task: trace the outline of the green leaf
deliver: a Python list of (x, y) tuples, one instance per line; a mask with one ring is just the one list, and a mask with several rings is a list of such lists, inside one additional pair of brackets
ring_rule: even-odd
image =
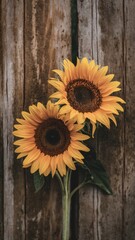
[(34, 173), (34, 184), (36, 192), (36, 193), (40, 190), (41, 190), (44, 185), (45, 181), (45, 179), (44, 175), (40, 175), (38, 171)]
[(110, 186), (109, 178), (107, 174), (105, 169), (102, 164), (99, 160), (92, 159), (88, 159), (88, 155), (85, 159), (84, 164), (80, 164), (79, 166), (81, 166), (85, 172), (85, 181), (86, 183), (90, 183), (97, 186), (107, 194), (109, 195), (112, 194), (112, 190)]

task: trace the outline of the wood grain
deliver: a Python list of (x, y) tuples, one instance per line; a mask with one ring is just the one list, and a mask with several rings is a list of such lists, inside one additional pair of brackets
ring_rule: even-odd
[(13, 131), (14, 118), (19, 111), (22, 110), (23, 102), (23, 68), (24, 64), (23, 59), (23, 1), (2, 1), (2, 33), (3, 37), (2, 41), (3, 45), (3, 108), (3, 128), (4, 168), (4, 239), (10, 240), (17, 239), (24, 239), (24, 201), (24, 187), (23, 174), (21, 168), (15, 163), (12, 131)]
[[(2, 133), (3, 123), (2, 119), (3, 113), (3, 80), (2, 82), (3, 74), (2, 76), (3, 70), (2, 51), (3, 51), (2, 46), (2, 42), (1, 40), (0, 43), (0, 57), (1, 55), (0, 62), (0, 104), (1, 102), (0, 107), (0, 239), (4, 238), (3, 237), (3, 138)], [(2, 41), (2, 17), (1, 4), (1, 0), (0, 3), (0, 33), (1, 39)]]
[(130, 0), (130, 1), (125, 0), (124, 3), (124, 60), (125, 73), (124, 86), (124, 96), (126, 100), (125, 122), (124, 135), (124, 154), (125, 163), (123, 171), (123, 228), (123, 240), (130, 240), (134, 239), (135, 233), (135, 228), (133, 227), (135, 224), (135, 190), (134, 192), (135, 186), (135, 136), (134, 132), (135, 124), (135, 83), (134, 85), (135, 67), (134, 63), (135, 61), (135, 30), (133, 26), (133, 22), (135, 22), (135, 16), (134, 12), (135, 6), (135, 2)]
[[(85, 234), (85, 239), (110, 239), (111, 235), (111, 240), (116, 239), (122, 239), (122, 224), (118, 224), (123, 221), (122, 213), (123, 209), (122, 204), (123, 192), (122, 188), (124, 159), (123, 144), (124, 118), (122, 115), (118, 118), (118, 127), (111, 126), (111, 130), (109, 131), (103, 128), (98, 131), (97, 142), (98, 140), (98, 156), (104, 165), (111, 179), (111, 185), (114, 193), (113, 196), (105, 196), (100, 191), (85, 189), (80, 192), (80, 214), (80, 238), (81, 240)], [(121, 1), (89, 1), (85, 2), (79, 1), (78, 7), (79, 9), (79, 24), (80, 32), (79, 37), (80, 47), (79, 45), (80, 52), (80, 56), (92, 56), (98, 64), (109, 65), (110, 72), (114, 72), (119, 80), (123, 83), (124, 71), (124, 66), (123, 62), (124, 57), (123, 48), (123, 24), (124, 20), (123, 11), (123, 5)], [(86, 220), (87, 224), (84, 224)]]
[[(71, 44), (70, 1), (50, 1), (32, 0), (34, 1), (26, 1), (25, 6), (25, 109), (27, 110), (29, 104), (39, 101), (45, 104), (50, 93), (55, 90), (51, 87), (48, 88), (48, 76), (54, 76), (51, 71), (53, 69), (58, 67), (62, 68), (62, 62), (65, 57), (71, 56)], [(59, 187), (56, 180), (53, 181), (47, 190), (46, 189), (36, 194), (34, 193), (32, 176), (27, 172), (26, 183), (26, 239), (45, 239), (47, 240), (60, 239), (61, 231), (61, 195), (59, 191)]]
[[(97, 63), (98, 59), (98, 36), (99, 26), (97, 16), (97, 1), (96, 1), (90, 0), (92, 1), (78, 1), (78, 30), (79, 28), (78, 35), (78, 40), (79, 44), (78, 49), (80, 58), (84, 57), (84, 56), (89, 58), (87, 59), (94, 59)], [(97, 227), (98, 225), (98, 217), (99, 199), (97, 189), (96, 189), (89, 185), (80, 190), (79, 197), (79, 240), (83, 239), (85, 235), (85, 240), (91, 239), (92, 240), (98, 239), (98, 234), (99, 228)], [(96, 149), (96, 138), (94, 144)]]

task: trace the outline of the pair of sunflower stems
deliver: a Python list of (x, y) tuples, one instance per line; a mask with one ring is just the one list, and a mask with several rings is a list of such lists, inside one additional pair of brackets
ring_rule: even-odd
[[(61, 189), (63, 194), (67, 194), (66, 193), (68, 190), (68, 188), (70, 192), (70, 188), (71, 180), (72, 170), (68, 169), (67, 172), (66, 177), (65, 175), (62, 179), (58, 171), (56, 171), (56, 175), (59, 181)], [(88, 183), (86, 180), (86, 178), (84, 178), (84, 180), (75, 188), (69, 193), (70, 198), (72, 198), (73, 195), (82, 187)]]

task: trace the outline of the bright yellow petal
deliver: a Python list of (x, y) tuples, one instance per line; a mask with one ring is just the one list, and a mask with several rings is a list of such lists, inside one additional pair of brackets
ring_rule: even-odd
[(100, 106), (100, 110), (101, 109), (105, 111), (112, 112), (110, 113), (118, 114), (117, 110), (116, 109), (114, 104), (116, 104), (115, 102), (113, 105), (105, 103), (101, 103), (103, 104)]
[(17, 156), (17, 160), (18, 159), (22, 158), (28, 155), (28, 152), (23, 152), (25, 153), (21, 153)]
[(24, 159), (23, 164), (24, 165), (25, 165), (29, 164), (35, 160), (40, 156), (41, 152), (39, 149), (35, 148), (28, 154), (28, 156)]
[(80, 124), (84, 123), (85, 120), (84, 115), (83, 113), (78, 113), (77, 117), (77, 121), (79, 125)]
[(50, 165), (44, 173), (45, 176), (48, 176), (49, 175), (51, 171), (51, 168)]
[(52, 158), (51, 156), (51, 161), (50, 165), (51, 169), (52, 177), (54, 176), (56, 171), (57, 161), (58, 161), (57, 156), (53, 156)]
[(59, 75), (59, 76), (61, 79), (62, 81), (64, 77), (64, 72), (58, 69), (54, 69), (53, 72), (54, 72)]
[(61, 93), (57, 91), (57, 92), (54, 93), (49, 96), (49, 98), (53, 98), (60, 99), (62, 97), (62, 93)]
[(80, 133), (76, 132), (78, 133), (74, 133), (72, 134), (71, 132), (71, 139), (74, 140), (81, 140), (81, 141), (89, 139), (90, 137), (87, 135)]
[(32, 130), (31, 134), (30, 132), (26, 133), (28, 132), (24, 133), (26, 132), (19, 130), (15, 131), (13, 131), (13, 135), (21, 138), (32, 138), (35, 134)]
[(73, 131), (77, 131), (76, 132), (81, 130), (84, 126), (83, 124), (74, 124), (73, 127)]
[(50, 164), (50, 156), (48, 155), (42, 155), (40, 159), (39, 169), (39, 173), (42, 174), (45, 172)]
[(70, 113), (70, 117), (71, 119), (75, 117), (77, 114), (78, 116), (78, 111), (77, 111), (73, 109), (72, 109)]
[(84, 156), (77, 150), (71, 147), (71, 145), (69, 145), (68, 150), (68, 154), (69, 152), (70, 156), (74, 157), (72, 158), (84, 159)]
[(117, 123), (115, 118), (113, 114), (109, 114), (108, 117), (113, 121), (116, 126), (117, 126)]
[(63, 160), (64, 162), (70, 169), (75, 170), (76, 170), (76, 168), (71, 156), (69, 155), (68, 151), (65, 151), (63, 154)]
[(90, 150), (87, 146), (82, 143), (78, 141), (72, 141), (71, 139), (71, 144), (72, 148), (82, 151), (89, 152)]
[(39, 166), (39, 160), (35, 160), (32, 164), (30, 171), (32, 174), (36, 172), (38, 170)]
[(58, 91), (63, 92), (65, 89), (64, 85), (61, 81), (57, 80), (48, 80), (49, 84), (50, 84), (58, 90)]
[(98, 121), (103, 124), (108, 128), (110, 128), (110, 123), (109, 119), (106, 114), (103, 114), (105, 113), (101, 110), (99, 108), (95, 113), (94, 111), (94, 115), (96, 116), (97, 121)]
[(69, 105), (65, 105), (62, 107), (61, 108), (59, 112), (59, 114), (65, 114), (70, 112), (71, 111), (71, 107)]
[(27, 143), (27, 146), (22, 146), (18, 147), (15, 151), (15, 153), (27, 152), (30, 151), (35, 148), (36, 145), (35, 144), (31, 144), (31, 145)]
[(109, 96), (102, 98), (102, 102), (118, 102), (125, 103), (125, 102), (122, 98), (114, 96)]
[(60, 154), (59, 159), (57, 163), (57, 167), (59, 172), (60, 172), (61, 176), (66, 175), (66, 168), (65, 163), (64, 163), (62, 154)]
[(32, 117), (28, 112), (22, 111), (22, 114), (23, 118), (31, 124), (35, 126), (39, 125), (38, 124)]
[(91, 121), (95, 123), (96, 123), (96, 118), (94, 114), (89, 112), (85, 112), (84, 115), (84, 117), (89, 119)]

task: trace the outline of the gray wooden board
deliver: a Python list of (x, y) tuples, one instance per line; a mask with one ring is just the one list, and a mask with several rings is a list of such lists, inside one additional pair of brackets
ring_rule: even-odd
[[(62, 62), (65, 57), (71, 57), (71, 44), (70, 1), (37, 1), (26, 1), (25, 6), (25, 101), (25, 109), (27, 110), (29, 105), (38, 101), (46, 103), (49, 95), (54, 91), (54, 88), (50, 87), (47, 82), (49, 76), (54, 78), (54, 75), (51, 70), (58, 67), (62, 68)], [(61, 194), (56, 180), (54, 179), (46, 189), (36, 194), (34, 192), (32, 176), (27, 171), (26, 178), (26, 239), (47, 239), (51, 240), (56, 239), (60, 239), (61, 231), (61, 210)]]

